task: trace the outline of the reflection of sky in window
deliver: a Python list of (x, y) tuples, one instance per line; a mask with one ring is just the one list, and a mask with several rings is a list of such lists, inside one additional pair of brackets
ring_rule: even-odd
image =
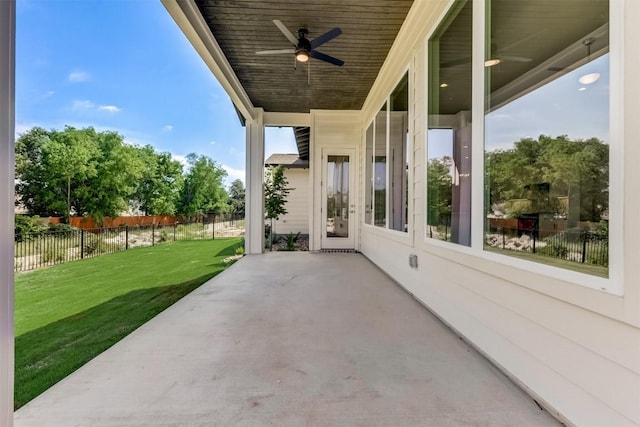
[(334, 177), (333, 179), (335, 172), (335, 163), (334, 163), (330, 161), (327, 164), (327, 194), (331, 197), (334, 193)]
[[(554, 137), (566, 135), (571, 139), (585, 139), (596, 137), (605, 142), (609, 143), (609, 54), (606, 54), (527, 94), (486, 115), (485, 122), (485, 146), (487, 150), (504, 149), (511, 148), (516, 141), (529, 137), (536, 139), (542, 134)], [(596, 72), (601, 74), (600, 79), (591, 85), (581, 85), (578, 80), (583, 75)]]
[(429, 129), (428, 134), (428, 159), (441, 159), (446, 156), (453, 158), (453, 129)]
[(374, 166), (375, 172), (375, 180), (374, 185), (376, 190), (386, 189), (386, 163), (381, 162), (377, 161)]

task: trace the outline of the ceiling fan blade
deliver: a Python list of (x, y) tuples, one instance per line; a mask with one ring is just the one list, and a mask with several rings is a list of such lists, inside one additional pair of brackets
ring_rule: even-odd
[(292, 54), (296, 52), (292, 49), (281, 49), (277, 50), (272, 50), (256, 51), (255, 53), (258, 55), (263, 55), (282, 54)]
[(519, 46), (524, 43), (528, 42), (542, 34), (548, 31), (548, 28), (541, 28), (533, 33), (528, 35), (509, 44), (505, 46), (500, 47), (497, 52), (499, 54), (502, 52), (510, 50)]
[(314, 50), (310, 51), (310, 56), (313, 58), (321, 60), (338, 66), (342, 66), (344, 63), (344, 61)]
[(499, 58), (506, 61), (519, 62), (523, 63), (530, 62), (533, 60), (532, 58), (516, 56), (506, 55), (498, 55)]
[(280, 30), (291, 43), (295, 46), (297, 45), (298, 41), (298, 40), (287, 28), (280, 20), (273, 20), (274, 23)]
[(336, 27), (329, 31), (323, 34), (311, 41), (311, 48), (314, 49), (338, 36), (342, 33), (341, 29)]

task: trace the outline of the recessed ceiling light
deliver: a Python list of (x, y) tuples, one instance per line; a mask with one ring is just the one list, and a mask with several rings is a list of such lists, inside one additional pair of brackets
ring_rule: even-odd
[(501, 61), (500, 59), (494, 58), (495, 59), (490, 59), (485, 61), (485, 67), (491, 67), (499, 64)]
[(584, 87), (581, 87), (577, 90), (582, 91), (584, 91), (588, 88)]
[(446, 83), (441, 83), (440, 87), (443, 88), (449, 87), (448, 86), (448, 84)]
[(581, 76), (578, 80), (582, 85), (587, 85), (595, 83), (600, 77), (600, 73), (592, 73)]

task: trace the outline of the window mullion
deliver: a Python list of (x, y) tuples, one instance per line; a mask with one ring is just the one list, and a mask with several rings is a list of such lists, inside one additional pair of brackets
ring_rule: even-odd
[(488, 3), (484, 0), (474, 0), (473, 7), (472, 30), (472, 145), (472, 157), (471, 178), (472, 182), (471, 209), (471, 246), (474, 250), (482, 251), (484, 239), (484, 199), (485, 195), (484, 180), (484, 104), (485, 82), (484, 51), (485, 43), (485, 19), (486, 15), (485, 8)]

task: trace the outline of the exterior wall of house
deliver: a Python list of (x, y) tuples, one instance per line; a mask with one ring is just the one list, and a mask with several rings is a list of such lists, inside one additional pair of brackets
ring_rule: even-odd
[(309, 235), (309, 203), (310, 199), (309, 180), (309, 169), (305, 168), (290, 168), (285, 170), (285, 176), (288, 181), (289, 185), (293, 190), (289, 193), (285, 207), (288, 213), (278, 219), (275, 223), (275, 233), (282, 235), (295, 234), (299, 233)]
[[(533, 395), (560, 418), (578, 425), (640, 425), (640, 251), (632, 236), (640, 236), (640, 144), (640, 122), (637, 117), (640, 107), (640, 52), (632, 41), (640, 39), (640, 3), (635, 0), (611, 0), (611, 41), (622, 49), (624, 59), (612, 59), (612, 94), (618, 89), (624, 96), (612, 98), (611, 165), (611, 245), (610, 279), (613, 288), (623, 292), (607, 292), (585, 286), (590, 277), (508, 257), (489, 254), (482, 250), (482, 217), (474, 216), (471, 248), (425, 238), (425, 225), (426, 54), (426, 39), (445, 14), (451, 1), (415, 2), (363, 107), (361, 135), (408, 66), (410, 77), (409, 127), (411, 155), (409, 233), (403, 233), (364, 224), (364, 211), (360, 209), (360, 250), (369, 258)], [(474, 71), (474, 85), (482, 85), (482, 63)], [(473, 197), (483, 197), (482, 183), (473, 182)], [(418, 268), (409, 267), (409, 257), (417, 254)], [(360, 187), (364, 189), (364, 166), (360, 167)], [(481, 128), (474, 136), (474, 142), (483, 141)], [(473, 42), (483, 44), (482, 29), (475, 29), (481, 37)], [(365, 156), (363, 136), (359, 154)]]

